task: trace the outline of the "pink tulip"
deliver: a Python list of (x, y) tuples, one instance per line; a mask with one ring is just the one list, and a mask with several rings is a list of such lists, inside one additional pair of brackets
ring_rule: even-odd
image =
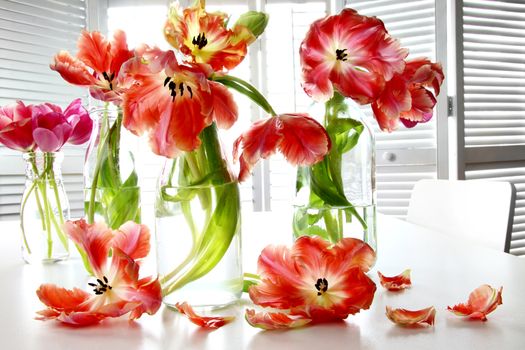
[(89, 115), (86, 109), (81, 105), (81, 99), (76, 99), (64, 110), (64, 115), (67, 119), (69, 123), (73, 128), (72, 134), (67, 142), (74, 145), (80, 145), (88, 141), (91, 135), (93, 127), (93, 121)]
[(0, 108), (0, 143), (12, 149), (24, 152), (33, 151), (35, 147), (35, 143), (33, 138), (31, 118), (32, 120), (32, 106), (25, 106), (23, 102), (17, 101), (18, 103)]
[(45, 106), (44, 108), (37, 109), (33, 116), (33, 137), (39, 149), (43, 152), (56, 152), (60, 150), (72, 134), (73, 128), (63, 114), (58, 112), (52, 112), (40, 114), (39, 111), (45, 110)]

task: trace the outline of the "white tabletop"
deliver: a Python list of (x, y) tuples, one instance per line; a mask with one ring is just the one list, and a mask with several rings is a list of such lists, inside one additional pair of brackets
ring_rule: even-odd
[[(35, 312), (43, 308), (34, 292), (41, 282), (58, 283), (66, 287), (81, 286), (88, 280), (77, 261), (45, 266), (26, 265), (21, 260), (16, 225), (12, 223), (0, 223), (2, 242), (0, 246), (0, 274), (2, 281), (0, 291), (0, 349), (127, 349), (269, 349), (273, 350), (318, 349), (525, 349), (525, 260), (510, 255), (473, 246), (464, 242), (453, 241), (436, 233), (389, 217), (379, 216), (378, 223), (379, 254), (377, 264), (371, 274), (373, 281), (378, 281), (376, 269), (387, 275), (395, 275), (411, 267), (413, 285), (411, 289), (398, 293), (386, 292), (379, 284), (371, 309), (349, 317), (345, 322), (308, 327), (289, 331), (264, 331), (250, 327), (244, 320), (244, 304), (227, 311), (238, 316), (235, 322), (215, 331), (203, 330), (164, 307), (154, 316), (145, 315), (136, 322), (130, 323), (125, 319), (107, 320), (98, 326), (76, 329), (70, 328), (53, 321), (43, 322), (34, 320)], [(496, 287), (503, 286), (503, 304), (488, 317), (488, 322), (475, 322), (461, 319), (446, 311), (447, 306), (466, 301), (471, 290), (486, 283)], [(273, 241), (284, 242), (290, 238), (282, 225), (263, 216), (257, 216), (244, 221), (243, 230), (244, 245), (252, 247), (246, 255), (246, 271), (254, 272), (256, 257), (255, 250)], [(418, 309), (434, 305), (437, 310), (435, 327), (426, 329), (405, 329), (394, 325), (384, 315), (386, 306)], [(263, 235), (252, 232), (261, 230), (268, 231)]]

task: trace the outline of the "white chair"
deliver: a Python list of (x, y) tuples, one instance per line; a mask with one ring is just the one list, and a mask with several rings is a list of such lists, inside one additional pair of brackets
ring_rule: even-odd
[(409, 205), (407, 221), (452, 236), (460, 236), (477, 244), (509, 253), (515, 202), (515, 187), (509, 182), (495, 182), (480, 180), (461, 181), (443, 180), (420, 180), (414, 187)]

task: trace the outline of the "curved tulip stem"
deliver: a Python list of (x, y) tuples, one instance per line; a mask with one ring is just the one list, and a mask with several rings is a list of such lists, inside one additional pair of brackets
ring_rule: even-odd
[(28, 191), (24, 197), (22, 201), (20, 215), (20, 223), (24, 245), (28, 253), (28, 254), (32, 254), (31, 250), (28, 243), (25, 231), (24, 220), (25, 207), (27, 203), (27, 201), (31, 194), (35, 189), (36, 185), (36, 182), (32, 182), (30, 189)]

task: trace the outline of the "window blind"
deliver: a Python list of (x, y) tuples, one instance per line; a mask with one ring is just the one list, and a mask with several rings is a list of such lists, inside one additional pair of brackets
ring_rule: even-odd
[[(34, 103), (50, 102), (66, 107), (74, 98), (87, 96), (85, 90), (73, 87), (67, 83), (56, 73), (49, 69), (52, 58), (59, 50), (64, 49), (74, 53), (77, 39), (81, 29), (86, 27), (86, 2), (82, 0), (0, 0), (0, 105), (10, 104), (20, 99), (29, 104)], [(0, 146), (0, 220), (17, 218), (21, 196), (24, 188), (24, 162), (20, 153), (12, 151)], [(66, 147), (64, 149), (65, 156), (63, 164), (64, 181), (70, 204), (72, 217), (81, 216), (83, 211), (82, 178), (82, 167), (84, 150)]]
[[(508, 181), (514, 184), (517, 191), (511, 249), (511, 253), (518, 255), (525, 255), (525, 45), (525, 2), (519, 1), (468, 0), (462, 2), (463, 55), (462, 61), (464, 77), (464, 109), (465, 179), (486, 179)], [(489, 198), (486, 205), (490, 205)]]
[[(371, 108), (367, 106), (363, 108), (374, 130), (376, 141), (376, 163), (377, 207), (380, 212), (402, 218), (406, 216), (410, 195), (414, 184), (421, 179), (435, 178), (437, 173), (436, 140), (436, 125), (437, 115), (434, 111), (434, 117), (430, 122), (418, 125), (410, 130), (400, 125), (398, 129), (391, 133), (381, 132), (372, 115)], [(357, 10), (360, 14), (379, 17), (384, 23), (390, 34), (400, 40), (402, 46), (410, 50), (409, 58), (425, 56), (435, 61), (436, 32), (435, 13), (435, 0), (407, 0), (402, 2), (395, 0), (347, 0), (344, 5)]]

